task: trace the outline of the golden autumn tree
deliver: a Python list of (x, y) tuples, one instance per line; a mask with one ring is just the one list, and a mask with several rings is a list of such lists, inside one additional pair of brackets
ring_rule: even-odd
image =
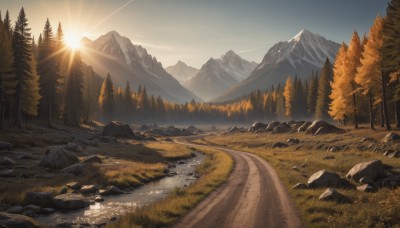
[(354, 124), (355, 128), (358, 128), (357, 108), (356, 93), (357, 85), (354, 80), (355, 76), (356, 76), (358, 67), (362, 64), (360, 63), (362, 47), (361, 43), (360, 38), (357, 32), (355, 31), (352, 38), (348, 48), (344, 69), (345, 78), (343, 76), (343, 83), (342, 87), (344, 96), (344, 105), (350, 109), (346, 112), (354, 117)]
[(287, 79), (283, 93), (283, 95), (285, 99), (285, 113), (286, 117), (290, 118), (292, 115), (292, 110), (293, 92), (294, 88), (293, 87), (293, 83), (291, 77), (287, 77), (289, 78)]
[(346, 77), (345, 72), (345, 65), (347, 54), (348, 46), (343, 42), (337, 54), (333, 70), (333, 82), (330, 83), (332, 90), (330, 96), (331, 102), (329, 105), (329, 109), (328, 114), (335, 120), (344, 121), (346, 116), (347, 108), (345, 105), (344, 98), (343, 82), (344, 82), (343, 78)]
[(373, 25), (370, 30), (368, 40), (364, 47), (361, 60), (361, 64), (356, 75), (355, 80), (360, 86), (360, 90), (363, 95), (368, 95), (369, 98), (370, 124), (371, 129), (374, 129), (373, 116), (373, 101), (378, 102), (382, 99), (382, 94), (380, 88), (382, 87), (382, 83), (381, 76), (382, 78), (381, 68), (382, 62), (381, 51), (383, 40), (382, 32), (383, 26), (383, 20), (379, 15), (375, 20)]

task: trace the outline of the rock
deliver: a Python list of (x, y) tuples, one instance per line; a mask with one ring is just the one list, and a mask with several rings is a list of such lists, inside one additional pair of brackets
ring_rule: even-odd
[(307, 164), (303, 163), (299, 166), (302, 168), (308, 167), (307, 166)]
[(0, 171), (0, 177), (11, 178), (11, 177), (15, 177), (17, 175), (15, 174), (13, 169), (9, 169), (11, 170)]
[(305, 132), (307, 129), (312, 123), (313, 122), (306, 122), (302, 124), (297, 130), (299, 132)]
[(363, 192), (372, 192), (376, 191), (376, 188), (374, 186), (367, 184), (363, 184), (365, 185), (357, 186), (357, 190)]
[(104, 200), (105, 199), (100, 196), (96, 196), (95, 198), (95, 202), (103, 202)]
[(199, 129), (192, 125), (189, 126), (185, 129), (190, 132), (192, 134), (198, 133), (197, 132)]
[(61, 147), (53, 147), (49, 149), (48, 149), (42, 157), (40, 161), (40, 165), (45, 166), (56, 169), (61, 169), (70, 166), (79, 162), (79, 159), (75, 155)]
[(151, 136), (148, 136), (143, 139), (146, 141), (157, 141), (157, 139)]
[(25, 209), (21, 206), (16, 206), (9, 208), (7, 211), (7, 213), (18, 214), (22, 214), (24, 210)]
[(284, 143), (280, 142), (275, 142), (277, 143), (272, 144), (272, 148), (284, 148), (288, 147), (288, 145)]
[(82, 163), (93, 163), (91, 164), (96, 163), (101, 164), (102, 162), (101, 158), (100, 157), (96, 155), (92, 155), (92, 156), (86, 158), (82, 160)]
[(24, 202), (26, 205), (33, 204), (31, 205), (36, 205), (42, 207), (52, 207), (53, 205), (53, 194), (50, 192), (28, 192), (25, 197)]
[(172, 142), (174, 141), (170, 138), (165, 138), (164, 141), (171, 142)]
[(97, 187), (98, 186), (92, 185), (85, 185), (81, 187), (80, 192), (80, 193), (85, 194), (89, 194), (94, 193), (98, 190)]
[(396, 133), (388, 133), (382, 140), (382, 142), (386, 143), (388, 142), (395, 141), (400, 142), (400, 135), (399, 135)]
[(56, 209), (65, 210), (74, 210), (82, 208), (89, 206), (89, 200), (86, 199), (83, 195), (79, 194), (68, 193), (66, 194), (59, 195), (54, 197), (53, 202), (54, 205)]
[(278, 126), (279, 124), (280, 126), (280, 122), (278, 121), (273, 121), (271, 122), (267, 125), (267, 126), (265, 130), (268, 132), (270, 132), (274, 130), (274, 128)]
[(287, 140), (287, 143), (294, 144), (299, 144), (300, 142), (300, 140), (296, 138), (291, 138)]
[(100, 190), (100, 195), (116, 195), (122, 194), (126, 193), (119, 188), (115, 186), (110, 186), (108, 187), (104, 190)]
[(400, 158), (400, 150), (398, 150), (396, 151), (391, 153), (386, 157), (391, 158)]
[(9, 228), (7, 227), (30, 228), (38, 228), (40, 227), (38, 223), (36, 222), (31, 218), (27, 216), (14, 214), (2, 212), (0, 212), (0, 227)]
[(340, 182), (340, 176), (337, 174), (332, 172), (324, 171), (326, 170), (322, 170), (320, 171), (315, 173), (310, 177), (308, 181), (308, 185), (310, 188), (319, 187), (337, 187)]
[(170, 136), (177, 136), (181, 135), (181, 131), (177, 128), (173, 126), (168, 126), (165, 131), (165, 135)]
[(139, 131), (145, 131), (151, 129), (146, 125), (142, 125), (139, 127)]
[(65, 149), (71, 151), (77, 151), (79, 147), (76, 143), (70, 142), (68, 144), (64, 146)]
[(41, 214), (51, 214), (55, 212), (55, 209), (51, 208), (41, 208), (39, 212)]
[(22, 153), (16, 157), (17, 159), (24, 160), (29, 160), (34, 159), (31, 155), (24, 153)]
[(3, 158), (0, 162), (0, 166), (7, 166), (16, 165), (17, 163), (10, 158), (8, 157), (3, 157)]
[(273, 129), (273, 133), (279, 134), (286, 133), (290, 132), (291, 129), (287, 126), (283, 124), (281, 124), (277, 126)]
[(112, 121), (104, 127), (102, 132), (102, 136), (107, 136), (125, 138), (134, 138), (134, 134), (132, 130), (129, 126), (129, 125), (116, 121)]
[(310, 134), (317, 135), (317, 131), (319, 136), (321, 134), (338, 133), (342, 133), (343, 131), (342, 129), (338, 128), (335, 126), (330, 124), (325, 121), (319, 120), (320, 121), (315, 121), (309, 126), (305, 132), (307, 133), (305, 134)]
[(319, 200), (326, 201), (342, 202), (346, 201), (346, 197), (332, 188), (329, 188), (319, 196)]
[(260, 122), (256, 122), (250, 127), (249, 131), (254, 132), (256, 132), (265, 131), (267, 126), (269, 126), (265, 124)]
[(293, 166), (292, 169), (293, 170), (299, 171), (299, 167), (297, 166)]
[(336, 158), (333, 156), (326, 156), (322, 159), (325, 160), (332, 160)]
[(11, 150), (12, 146), (11, 144), (3, 141), (0, 141), (0, 150)]
[(363, 178), (363, 183), (373, 183), (374, 180), (378, 177), (383, 175), (384, 173), (384, 166), (380, 160), (374, 160), (372, 161), (360, 163), (352, 167), (348, 173), (347, 172), (346, 178), (350, 178), (356, 181), (361, 183), (361, 178)]
[(61, 172), (68, 174), (71, 174), (76, 176), (85, 175), (87, 174), (96, 172), (94, 168), (87, 165), (88, 164), (82, 163), (79, 163), (72, 165), (61, 170)]
[(112, 217), (111, 219), (110, 217), (110, 221), (116, 221), (118, 219), (116, 217)]
[(364, 137), (359, 141), (362, 142), (375, 142), (376, 140), (374, 138), (368, 137)]
[(307, 189), (308, 187), (306, 184), (302, 183), (298, 183), (296, 184), (291, 188), (296, 189)]
[(28, 205), (24, 207), (24, 211), (31, 211), (36, 214), (37, 213), (39, 212), (41, 207), (36, 205), (31, 204), (29, 205)]
[(66, 185), (69, 189), (75, 190), (79, 190), (81, 187), (81, 185), (76, 182), (71, 182)]
[(65, 186), (61, 188), (59, 192), (59, 194), (64, 194), (68, 192), (68, 188), (69, 187)]

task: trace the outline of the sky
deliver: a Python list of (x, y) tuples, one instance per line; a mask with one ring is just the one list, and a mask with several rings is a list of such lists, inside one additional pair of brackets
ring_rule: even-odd
[(22, 6), (24, 7), (33, 36), (37, 37), (43, 29), (47, 17), (55, 30), (60, 21), (66, 35), (93, 39), (112, 30), (114, 30), (131, 39), (133, 43), (141, 45), (145, 48), (162, 63), (164, 67), (172, 65), (181, 60), (192, 66), (199, 68), (211, 57), (218, 58), (229, 50), (233, 50), (245, 59), (259, 63), (270, 47), (280, 41), (287, 41), (304, 28), (339, 43), (349, 41), (353, 31), (357, 30), (360, 34), (367, 33), (375, 18), (379, 14), (384, 17), (388, 0), (111, 0), (1, 0), (0, 9), (4, 17), (5, 10), (9, 10), (13, 25)]

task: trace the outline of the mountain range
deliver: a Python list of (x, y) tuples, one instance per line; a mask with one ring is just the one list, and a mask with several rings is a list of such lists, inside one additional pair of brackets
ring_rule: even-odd
[(269, 89), (271, 85), (284, 84), (288, 77), (297, 75), (301, 80), (307, 80), (311, 74), (312, 70), (316, 70), (321, 69), (327, 57), (333, 64), (335, 57), (340, 45), (321, 36), (313, 33), (307, 30), (302, 30), (294, 37), (287, 41), (277, 43), (267, 52), (262, 61), (247, 78), (238, 84), (232, 87), (219, 97), (212, 99), (213, 102), (220, 102), (232, 100), (241, 96), (248, 94), (253, 91), (258, 89), (262, 90)]
[(131, 40), (122, 36), (116, 31), (112, 31), (99, 37), (93, 41), (86, 39), (84, 45), (86, 50), (82, 52), (82, 58), (85, 63), (92, 66), (96, 72), (104, 77), (110, 73), (115, 87), (125, 87), (127, 81), (129, 81), (131, 87), (135, 88), (140, 85), (145, 86), (148, 93), (156, 96), (160, 95), (164, 98), (172, 102), (180, 103), (184, 103), (194, 99), (197, 101), (202, 101), (200, 98), (182, 86), (177, 80), (164, 70), (161, 63), (154, 57), (148, 54), (146, 49), (141, 46), (132, 44)]
[(181, 61), (179, 61), (173, 66), (171, 66), (164, 69), (182, 84), (183, 83), (189, 80), (195, 76), (199, 71), (200, 70), (190, 66)]
[(243, 59), (231, 50), (224, 55), (222, 55), (220, 59), (215, 59), (211, 58), (204, 64), (200, 70), (194, 77), (187, 81), (183, 83), (186, 88), (204, 100), (208, 101), (223, 94), (226, 90), (237, 84), (247, 78), (257, 65), (257, 63), (247, 61)]

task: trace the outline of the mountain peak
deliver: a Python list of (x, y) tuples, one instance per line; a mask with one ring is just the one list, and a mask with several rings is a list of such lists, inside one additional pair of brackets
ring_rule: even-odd
[(304, 29), (302, 30), (291, 39), (288, 42), (296, 41), (300, 41), (302, 39), (307, 39), (308, 37), (319, 36), (315, 34), (306, 29)]
[(238, 58), (238, 57), (240, 58), (234, 51), (230, 50), (227, 52), (227, 53), (221, 56), (221, 60), (234, 58)]
[(105, 36), (109, 36), (113, 35), (114, 36), (121, 37), (121, 36), (117, 31), (113, 30), (105, 34)]

